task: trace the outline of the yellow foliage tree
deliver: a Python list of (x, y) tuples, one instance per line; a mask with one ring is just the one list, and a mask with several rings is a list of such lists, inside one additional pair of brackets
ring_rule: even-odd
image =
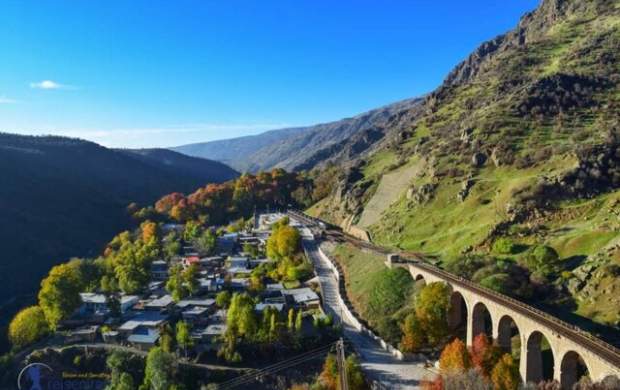
[(519, 368), (510, 354), (504, 354), (492, 370), (491, 379), (495, 390), (518, 390), (520, 383), (520, 377)]
[(14, 317), (9, 326), (8, 336), (11, 343), (17, 348), (22, 348), (35, 342), (48, 334), (49, 328), (42, 309), (38, 306), (32, 306), (22, 310)]

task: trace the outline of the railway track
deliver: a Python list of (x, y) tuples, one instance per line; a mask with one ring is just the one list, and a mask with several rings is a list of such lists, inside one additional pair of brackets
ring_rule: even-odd
[[(468, 280), (450, 273), (444, 270), (425, 262), (425, 256), (421, 254), (412, 252), (399, 252), (401, 258), (400, 262), (404, 264), (410, 264), (436, 276), (445, 281), (464, 288), (528, 317), (563, 337), (583, 346), (600, 357), (620, 368), (620, 349), (598, 338), (576, 326), (563, 321), (558, 318), (515, 299), (478, 285)], [(386, 255), (394, 252), (365, 241), (360, 240), (343, 232), (339, 228), (295, 210), (288, 213), (307, 224), (323, 227), (323, 239), (338, 242), (347, 242), (358, 247)]]

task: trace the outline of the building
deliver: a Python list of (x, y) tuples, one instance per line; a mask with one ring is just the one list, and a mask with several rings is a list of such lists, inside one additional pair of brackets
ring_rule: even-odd
[[(108, 304), (108, 299), (105, 294), (95, 293), (80, 293), (82, 304), (78, 310), (79, 314), (85, 316), (106, 316), (110, 311)], [(119, 302), (121, 313), (124, 314), (132, 308), (139, 301), (139, 297), (134, 295), (122, 295)]]
[(265, 309), (269, 307), (276, 310), (276, 311), (281, 312), (284, 310), (285, 305), (282, 303), (259, 303), (255, 305), (255, 311), (262, 313)]
[(144, 304), (144, 310), (151, 311), (165, 312), (173, 306), (174, 302), (171, 296), (168, 294), (152, 300)]
[(234, 250), (238, 243), (238, 237), (239, 237), (238, 233), (229, 233), (221, 236), (217, 238), (216, 245), (216, 253), (225, 256), (231, 255), (234, 251)]
[(156, 312), (141, 312), (130, 319), (121, 325), (118, 330), (122, 335), (127, 337), (132, 334), (133, 334), (136, 329), (143, 327), (154, 329), (158, 329), (158, 328), (166, 323), (169, 317)]
[(151, 272), (151, 279), (154, 281), (164, 281), (168, 279), (168, 264), (162, 260), (152, 261), (150, 270)]
[(287, 303), (295, 307), (299, 307), (307, 309), (320, 308), (320, 301), (319, 297), (311, 288), (305, 287), (306, 288), (290, 289), (286, 289), (282, 291)]
[(148, 351), (150, 349), (155, 346), (160, 336), (160, 333), (158, 329), (144, 326), (140, 326), (135, 328), (131, 335), (128, 336), (127, 341), (134, 347), (144, 351)]

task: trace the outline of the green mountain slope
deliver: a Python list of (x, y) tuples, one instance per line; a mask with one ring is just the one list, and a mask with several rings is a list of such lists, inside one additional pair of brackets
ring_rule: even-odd
[[(600, 0), (544, 0), (537, 10), (524, 16), (515, 29), (484, 44), (450, 73), (443, 84), (425, 99), (422, 109), (405, 113), (390, 124), (391, 132), (400, 135), (370, 156), (356, 159), (335, 185), (331, 195), (313, 207), (312, 212), (339, 223), (346, 228), (359, 227), (368, 230), (373, 240), (383, 245), (437, 255), (446, 266), (469, 255), (478, 254), (512, 262), (523, 259), (536, 244), (554, 247), (563, 261), (561, 269), (547, 282), (556, 286), (552, 300), (600, 322), (620, 324), (620, 301), (612, 296), (620, 290), (620, 254), (618, 248), (620, 237), (620, 87), (620, 1)], [(493, 244), (503, 237), (515, 244), (515, 253), (501, 254), (494, 252)], [(582, 288), (593, 293), (586, 296)]]

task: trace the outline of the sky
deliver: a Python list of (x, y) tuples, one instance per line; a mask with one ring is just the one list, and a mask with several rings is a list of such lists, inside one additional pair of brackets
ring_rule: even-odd
[(83, 138), (111, 147), (164, 147), (254, 134), (272, 129), (321, 123), (348, 117), (402, 99), (423, 95), (438, 87), (449, 71), (484, 41), (513, 28), (524, 13), (535, 9), (539, 0), (440, 0), (338, 0), (223, 0), (219, 1), (199, 0), (95, 0), (89, 1), (5, 0), (0, 3), (0, 131), (23, 134), (55, 134)]

